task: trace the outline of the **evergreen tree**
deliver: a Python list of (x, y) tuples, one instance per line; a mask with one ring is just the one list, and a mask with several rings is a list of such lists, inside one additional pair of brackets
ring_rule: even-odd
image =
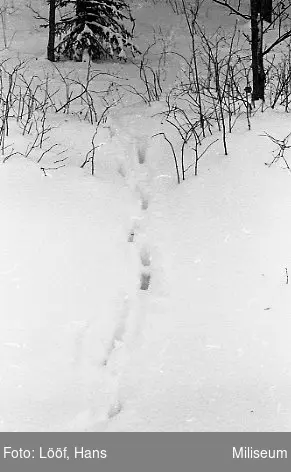
[[(70, 4), (74, 5), (74, 10), (73, 14), (63, 17), (60, 21), (56, 23), (55, 30), (56, 34), (62, 38), (56, 48), (56, 52), (59, 57), (65, 57), (78, 61), (82, 61), (84, 51), (86, 50), (93, 61), (108, 57), (115, 57), (126, 60), (126, 49), (129, 48), (132, 53), (138, 52), (132, 41), (133, 37), (134, 21), (128, 6), (123, 0), (57, 0), (57, 6), (61, 9)], [(124, 23), (128, 22), (132, 26), (132, 30), (128, 31)]]

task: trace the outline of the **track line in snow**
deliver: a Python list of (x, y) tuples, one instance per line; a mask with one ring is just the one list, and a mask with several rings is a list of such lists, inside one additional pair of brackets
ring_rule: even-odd
[(127, 296), (123, 310), (117, 322), (102, 363), (106, 380), (108, 395), (108, 402), (104, 414), (108, 421), (120, 414), (124, 409), (119, 397), (119, 390), (120, 378), (130, 357), (131, 346), (135, 343), (141, 329), (141, 318), (143, 318), (143, 310), (140, 305), (143, 299), (139, 299), (141, 291), (145, 292), (149, 289), (151, 281), (151, 252), (146, 240), (146, 214), (150, 205), (150, 199), (149, 197), (152, 185), (151, 178), (147, 171), (147, 147), (148, 141), (146, 136), (137, 136), (136, 139), (137, 144), (133, 158), (126, 162), (121, 162), (118, 169), (118, 173), (123, 177), (136, 197), (140, 205), (137, 214), (133, 215), (133, 221), (127, 236), (127, 242), (132, 245), (133, 253), (135, 252), (140, 264), (139, 275), (139, 281), (137, 281), (136, 299), (131, 300)]

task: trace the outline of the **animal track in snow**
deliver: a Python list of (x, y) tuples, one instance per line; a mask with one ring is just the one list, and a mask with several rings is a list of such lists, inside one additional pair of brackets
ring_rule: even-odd
[(136, 187), (136, 191), (139, 195), (141, 207), (142, 210), (147, 210), (149, 206), (149, 200), (148, 195), (144, 192), (143, 188), (142, 190), (138, 184)]
[(147, 210), (149, 205), (149, 202), (147, 198), (143, 196), (142, 197), (141, 202), (141, 206), (142, 210)]
[(128, 236), (128, 241), (129, 243), (133, 243), (134, 242), (135, 234), (135, 229), (133, 228), (130, 232)]
[(136, 237), (138, 234), (140, 228), (140, 224), (138, 220), (135, 218), (134, 217), (132, 224), (132, 226), (128, 234), (127, 242), (132, 243), (135, 241)]
[(149, 249), (145, 247), (143, 247), (140, 252), (140, 258), (141, 262), (144, 267), (149, 267), (151, 263), (151, 257)]
[(118, 168), (118, 173), (124, 178), (126, 177), (127, 173), (126, 174), (126, 170), (123, 165), (124, 164), (120, 164)]
[(146, 161), (146, 157), (148, 146), (148, 138), (145, 134), (144, 136), (141, 136), (137, 137), (137, 151), (138, 163), (142, 165), (143, 163), (144, 165)]
[(146, 149), (144, 148), (139, 147), (138, 150), (137, 154), (138, 156), (138, 160), (139, 164), (144, 164), (146, 160)]
[(140, 197), (141, 209), (143, 210), (147, 210), (149, 206), (149, 199), (147, 195), (142, 191), (144, 190), (138, 189), (139, 195), (140, 193)]
[(118, 401), (113, 405), (111, 406), (110, 410), (109, 410), (107, 415), (108, 417), (108, 419), (110, 419), (118, 415), (122, 410), (122, 406), (120, 402)]
[(128, 317), (129, 313), (128, 303), (128, 299), (126, 296), (123, 312), (120, 317), (115, 327), (110, 343), (109, 343), (105, 357), (102, 362), (103, 367), (107, 366), (110, 361), (112, 355), (114, 351), (124, 344), (127, 328)]
[(148, 248), (144, 246), (144, 247), (141, 248), (140, 253), (140, 259), (141, 263), (144, 268), (141, 273), (140, 278), (140, 289), (145, 291), (149, 289), (149, 287), (151, 279), (151, 275), (149, 271), (149, 270), (151, 263), (151, 256), (150, 252)]
[(147, 291), (149, 289), (151, 277), (151, 274), (147, 272), (143, 272), (141, 273), (140, 282), (140, 290)]

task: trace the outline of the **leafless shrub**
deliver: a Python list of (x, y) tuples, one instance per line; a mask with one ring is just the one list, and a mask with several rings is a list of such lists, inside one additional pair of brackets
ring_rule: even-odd
[(10, 72), (6, 67), (6, 61), (2, 61), (0, 65), (0, 111), (1, 115), (0, 132), (0, 143), (2, 155), (4, 154), (5, 144), (5, 139), (9, 133), (9, 119), (12, 112), (13, 106), (15, 102), (15, 98), (14, 93), (17, 75), (23, 64), (24, 63), (20, 63), (13, 67)]
[(267, 137), (275, 144), (276, 144), (277, 148), (274, 152), (273, 150), (274, 157), (273, 159), (270, 163), (266, 163), (269, 167), (276, 163), (281, 159), (283, 160), (285, 164), (287, 169), (291, 172), (291, 169), (286, 159), (285, 154), (286, 150), (291, 148), (291, 145), (288, 144), (291, 135), (291, 131), (285, 138), (281, 139), (276, 138), (267, 133), (265, 133), (261, 136), (265, 136)]
[[(112, 98), (110, 108), (122, 98), (118, 93), (119, 89), (118, 85), (115, 81), (121, 78), (113, 74), (93, 69), (91, 60), (89, 59), (85, 79), (72, 76), (72, 71), (66, 74), (64, 74), (54, 63), (54, 66), (60, 77), (64, 87), (65, 93), (65, 100), (55, 110), (56, 114), (61, 111), (65, 113), (70, 113), (72, 104), (73, 102), (81, 104), (81, 108), (77, 113), (92, 124), (98, 123), (100, 114), (96, 109), (96, 98), (101, 96), (101, 102), (103, 97), (108, 101), (112, 95)], [(108, 87), (104, 90), (96, 90), (96, 79), (103, 79), (111, 79)]]
[(269, 62), (268, 72), (267, 76), (268, 80), (267, 89), (269, 91), (270, 101), (270, 105), (273, 110), (277, 104), (284, 107), (285, 112), (289, 112), (290, 107), (291, 85), (291, 44), (289, 41), (288, 47), (283, 51), (281, 53), (278, 60), (275, 59), (275, 54)]
[(97, 122), (95, 126), (95, 130), (92, 137), (91, 142), (91, 147), (87, 153), (85, 157), (84, 161), (81, 166), (81, 168), (84, 168), (87, 164), (91, 164), (91, 175), (95, 175), (95, 159), (97, 150), (104, 144), (102, 143), (101, 143), (97, 145), (96, 140), (100, 127), (106, 123), (107, 117), (109, 112), (111, 108), (115, 106), (118, 103), (110, 103), (112, 104), (105, 103), (105, 107), (104, 107), (103, 111), (99, 117)]
[[(61, 80), (61, 86), (57, 85), (58, 80), (52, 81), (47, 73), (42, 79), (36, 75), (31, 76), (25, 71), (26, 63), (20, 62), (16, 65), (10, 66), (8, 60), (0, 62), (0, 149), (5, 162), (13, 155), (18, 154), (26, 158), (32, 158), (40, 162), (53, 150), (59, 145), (51, 142), (51, 132), (54, 128), (50, 123), (49, 114), (64, 111), (68, 113), (77, 113), (79, 117), (95, 125), (97, 130), (105, 123), (109, 112), (122, 98), (120, 94), (118, 85), (113, 80), (116, 76), (99, 71), (94, 71), (89, 62), (84, 81), (78, 77), (74, 77), (72, 72), (66, 74), (57, 69), (58, 76)], [(24, 137), (31, 139), (24, 150), (16, 151), (10, 149), (11, 145), (7, 141), (11, 119), (16, 122)], [(92, 173), (94, 173), (94, 165), (95, 151), (98, 147), (95, 143), (95, 133), (91, 149), (86, 157), (84, 165), (89, 161), (92, 167)], [(106, 80), (110, 77), (111, 81), (105, 90), (96, 87), (96, 81), (103, 76)], [(62, 165), (67, 158), (56, 160)], [(77, 106), (71, 109), (72, 102)], [(65, 101), (63, 98), (65, 91)]]
[[(137, 68), (140, 81), (138, 87), (132, 84), (124, 84), (124, 88), (131, 93), (141, 98), (145, 104), (149, 105), (153, 102), (160, 100), (163, 94), (164, 83), (166, 79), (166, 68), (167, 52), (163, 44), (159, 49), (160, 41), (154, 40), (141, 55), (138, 62), (132, 62)], [(153, 52), (154, 48), (158, 49), (158, 52)], [(139, 88), (141, 84), (142, 88)]]
[[(201, 153), (202, 144), (206, 137), (204, 131), (201, 127), (199, 113), (190, 106), (186, 107), (184, 102), (182, 102), (182, 106), (178, 106), (181, 101), (178, 101), (173, 90), (166, 96), (167, 109), (163, 112), (159, 114), (163, 116), (163, 121), (171, 126), (177, 133), (179, 140), (179, 150), (175, 149), (173, 142), (167, 137), (165, 133), (159, 133), (153, 136), (162, 135), (170, 146), (174, 159), (178, 183), (185, 180), (187, 171), (192, 168), (194, 168), (194, 175), (198, 175), (198, 164), (201, 158), (217, 139), (213, 140)], [(192, 163), (186, 165), (186, 152), (187, 154), (187, 159), (189, 162), (189, 154), (191, 157)], [(194, 153), (189, 153), (190, 148)]]
[(163, 131), (154, 135), (151, 137), (155, 137), (160, 135), (163, 136), (166, 141), (169, 145), (171, 149), (174, 160), (178, 184), (182, 183), (181, 182), (180, 172), (179, 169), (177, 157), (173, 143), (170, 140)]
[(5, 50), (6, 49), (8, 49), (13, 41), (14, 35), (9, 39), (8, 40), (7, 27), (7, 18), (17, 12), (17, 9), (14, 4), (13, 0), (2, 0), (2, 5), (0, 5), (0, 19), (1, 23), (3, 40)]

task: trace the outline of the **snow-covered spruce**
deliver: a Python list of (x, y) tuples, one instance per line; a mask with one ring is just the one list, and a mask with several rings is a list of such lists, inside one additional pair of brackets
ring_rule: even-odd
[[(120, 59), (126, 60), (126, 49), (130, 49), (133, 54), (138, 52), (137, 48), (133, 43), (134, 20), (129, 7), (123, 0), (59, 0), (59, 8), (68, 6), (70, 4), (74, 4), (74, 13), (70, 16), (66, 16), (56, 24), (56, 34), (60, 35), (62, 39), (56, 48), (56, 52), (60, 58), (65, 57), (80, 62), (82, 61), (84, 51), (87, 51), (90, 57), (94, 61), (110, 57), (116, 57)], [(127, 29), (126, 24), (131, 28), (131, 32)]]

